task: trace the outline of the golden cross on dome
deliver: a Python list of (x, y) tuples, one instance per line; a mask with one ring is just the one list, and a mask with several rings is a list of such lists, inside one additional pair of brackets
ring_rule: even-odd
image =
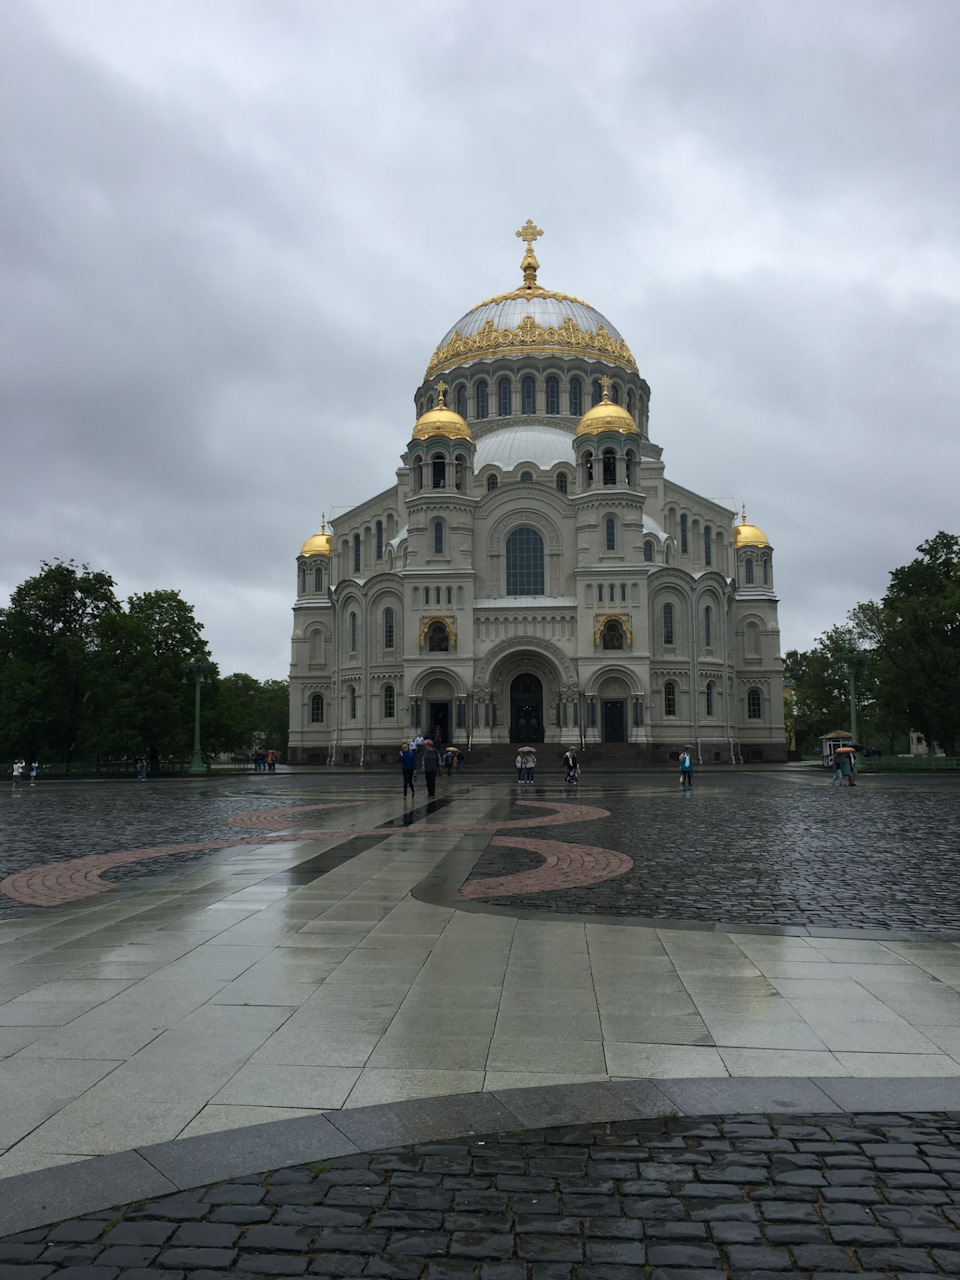
[(444, 408), (444, 394), (448, 389), (448, 385), (441, 380), (436, 383), (436, 387), (438, 394), (438, 408)]
[(603, 375), (599, 380), (602, 390), (604, 403), (609, 401), (609, 389), (611, 385), (611, 380), (608, 375)]
[(544, 234), (542, 229), (537, 228), (531, 219), (528, 219), (522, 228), (516, 231), (516, 236), (526, 242), (528, 250), (532, 250), (535, 240)]
[(529, 218), (522, 228), (515, 233), (517, 237), (522, 239), (526, 245), (526, 250), (521, 265), (524, 275), (524, 288), (532, 290), (537, 287), (536, 274), (539, 264), (533, 251), (533, 245), (537, 238), (543, 235), (543, 231), (536, 226)]

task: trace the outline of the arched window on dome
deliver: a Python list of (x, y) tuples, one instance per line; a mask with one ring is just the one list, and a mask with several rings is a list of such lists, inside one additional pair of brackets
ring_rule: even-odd
[(673, 717), (677, 715), (676, 685), (672, 681), (668, 681), (664, 686), (663, 694), (664, 698), (664, 715)]
[(528, 470), (526, 470), (521, 473), (520, 478), (521, 483), (529, 484), (533, 482), (533, 474)]
[(314, 592), (318, 594), (322, 592), (323, 586), (323, 570), (321, 566), (317, 566), (314, 570)]
[(769, 585), (769, 561), (765, 556), (762, 561), (762, 569), (763, 583), (765, 586)]
[(389, 607), (384, 610), (383, 619), (383, 643), (384, 649), (393, 649), (395, 645), (395, 613), (393, 607)]
[(544, 594), (544, 546), (542, 537), (534, 528), (520, 527), (512, 531), (506, 541), (505, 551), (506, 569), (506, 596), (539, 596)]
[(648, 540), (644, 542), (643, 549), (643, 556), (644, 562), (649, 563), (653, 561), (654, 557), (654, 552), (653, 543)]
[(662, 609), (662, 624), (663, 644), (666, 646), (673, 646), (675, 642), (674, 619), (674, 606), (670, 603), (666, 603)]
[(748, 691), (747, 700), (747, 710), (748, 718), (754, 720), (762, 719), (762, 698), (760, 690), (756, 688), (753, 688)]
[(548, 376), (545, 382), (546, 413), (549, 415), (558, 415), (560, 412), (560, 386), (559, 379), (554, 376)]
[(512, 415), (512, 385), (509, 377), (502, 377), (498, 382), (497, 386), (498, 402), (498, 416), (503, 417), (507, 417)]
[(521, 413), (527, 415), (536, 413), (536, 383), (534, 377), (530, 375), (527, 375), (522, 378), (521, 385)]
[(611, 402), (617, 405), (621, 404), (621, 394), (619, 385), (615, 383), (611, 385), (610, 396)]
[(568, 478), (565, 472), (559, 472), (556, 478), (556, 487), (558, 492), (565, 495), (568, 493)]
[(433, 529), (434, 555), (442, 555), (444, 551), (444, 529), (443, 522), (438, 520), (434, 524)]
[(481, 380), (476, 385), (475, 397), (476, 399), (476, 419), (487, 419), (489, 411), (489, 399), (488, 384), (486, 380)]
[(577, 377), (570, 378), (569, 389), (569, 407), (571, 416), (582, 417), (583, 409), (583, 388), (581, 379)]
[(754, 583), (754, 561), (752, 557), (747, 557), (744, 563), (745, 581), (746, 584), (751, 585)]
[(602, 456), (603, 468), (603, 483), (605, 486), (612, 485), (616, 485), (617, 479), (616, 455), (614, 449), (605, 449)]
[(592, 406), (595, 406), (601, 402), (602, 398), (602, 390), (600, 381), (595, 379), (591, 384), (591, 400)]
[(487, 487), (487, 492), (491, 492), (497, 489), (498, 485), (498, 480), (497, 476), (492, 474), (487, 477), (486, 489)]
[(353, 572), (358, 575), (361, 570), (361, 541), (359, 532), (353, 535)]
[(583, 463), (584, 487), (588, 488), (593, 485), (594, 471), (594, 456), (592, 452), (588, 450), (583, 453)]
[(322, 724), (324, 719), (324, 700), (322, 694), (316, 693), (311, 697), (310, 710), (310, 722), (313, 724)]
[(443, 453), (437, 453), (432, 456), (432, 485), (433, 489), (441, 489), (445, 487), (446, 475), (446, 459)]
[(395, 690), (393, 685), (387, 684), (383, 690), (383, 718), (388, 719), (395, 718), (396, 709)]
[(616, 523), (614, 517), (608, 517), (605, 522), (605, 542), (607, 551), (616, 551)]
[(456, 408), (461, 417), (467, 418), (467, 392), (465, 384), (461, 384), (457, 389), (456, 396)]

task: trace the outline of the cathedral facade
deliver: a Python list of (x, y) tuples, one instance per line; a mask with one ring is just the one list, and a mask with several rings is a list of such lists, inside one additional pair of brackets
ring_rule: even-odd
[(521, 287), (480, 303), (454, 324), (437, 346), (415, 398), (417, 418), (393, 486), (352, 508), (338, 508), (298, 555), (291, 670), (289, 759), (293, 763), (393, 763), (400, 744), (421, 729), (482, 759), (504, 754), (497, 744), (546, 743), (590, 749), (604, 743), (604, 757), (630, 763), (666, 761), (688, 744), (702, 763), (785, 760), (782, 681), (772, 548), (763, 532), (730, 509), (666, 479), (661, 448), (648, 435), (650, 392), (623, 337), (606, 318), (582, 300), (541, 287), (533, 245), (540, 232), (530, 221), (517, 233), (526, 243)]

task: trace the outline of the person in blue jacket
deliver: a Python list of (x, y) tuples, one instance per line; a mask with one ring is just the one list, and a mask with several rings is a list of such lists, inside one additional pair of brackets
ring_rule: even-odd
[(415, 787), (414, 783), (417, 765), (417, 756), (410, 743), (403, 743), (397, 759), (402, 771), (404, 791), (404, 798), (406, 798), (408, 786), (411, 796), (415, 796)]

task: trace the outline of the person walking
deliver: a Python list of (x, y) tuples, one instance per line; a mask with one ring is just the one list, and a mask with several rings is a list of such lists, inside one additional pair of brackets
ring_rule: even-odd
[(521, 785), (525, 780), (525, 758), (523, 755), (518, 753), (515, 761), (515, 765), (517, 770), (517, 780)]
[(831, 781), (831, 787), (835, 782), (842, 786), (843, 784), (842, 755), (838, 752), (834, 752), (833, 759), (834, 772)]
[(37, 761), (32, 761), (29, 768), (30, 784), (31, 786), (35, 786), (38, 773), (39, 766)]
[(574, 784), (578, 783), (580, 772), (579, 764), (575, 747), (570, 747), (564, 755), (563, 759), (564, 775), (564, 781), (568, 784)]
[(18, 790), (20, 786), (22, 778), (23, 761), (19, 759), (13, 761), (12, 770), (12, 790)]
[(422, 756), (422, 766), (427, 787), (428, 797), (433, 797), (435, 793), (437, 775), (440, 763), (440, 757), (432, 741), (427, 739), (424, 744)]
[(526, 754), (526, 764), (527, 782), (533, 784), (535, 779), (536, 757), (536, 751), (532, 750)]
[(465, 758), (462, 750), (458, 748), (456, 752), (456, 771), (458, 774), (462, 774), (465, 762)]
[(411, 797), (415, 797), (415, 778), (417, 766), (417, 756), (410, 743), (402, 743), (398, 757), (398, 762), (401, 767), (403, 782), (403, 795), (406, 800), (408, 787)]
[(850, 767), (849, 784), (851, 786), (856, 786), (856, 756), (855, 752), (852, 748), (848, 754), (848, 758)]
[(692, 789), (693, 771), (693, 761), (689, 750), (684, 749), (680, 756), (680, 766), (681, 784), (682, 788)]
[(448, 778), (451, 776), (452, 771), (455, 761), (455, 754), (452, 747), (448, 747), (443, 757), (443, 763), (445, 767)]

